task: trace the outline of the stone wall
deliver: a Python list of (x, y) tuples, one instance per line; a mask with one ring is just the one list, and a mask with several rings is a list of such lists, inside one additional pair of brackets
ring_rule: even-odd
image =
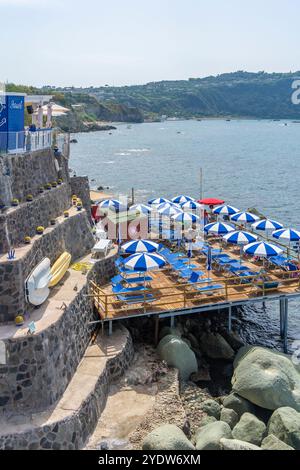
[(89, 181), (87, 176), (82, 176), (84, 177), (74, 177), (70, 178), (70, 183), (72, 191), (72, 194), (76, 195), (78, 197), (82, 200), (83, 206), (86, 210), (88, 214), (90, 221), (91, 219), (91, 207), (90, 194)]
[[(68, 184), (64, 183), (62, 185), (40, 194), (31, 202), (26, 202), (15, 208), (11, 208), (0, 216), (0, 253), (7, 252), (9, 248), (8, 243), (15, 248), (23, 242), (26, 235), (32, 237), (35, 235), (36, 227), (40, 225), (48, 227), (52, 218), (56, 218), (62, 215), (64, 211), (70, 208), (71, 204), (71, 189)], [(9, 241), (5, 234), (8, 233)], [(6, 232), (5, 223), (7, 228)]]
[(37, 195), (40, 186), (58, 179), (59, 175), (58, 171), (56, 170), (54, 152), (50, 149), (46, 149), (23, 154), (0, 156), (0, 184), (0, 198), (8, 207), (12, 198), (16, 198), (21, 201), (25, 201), (28, 194)]
[[(0, 414), (40, 411), (57, 402), (64, 392), (76, 369), (89, 343), (92, 331), (88, 324), (91, 320), (95, 319), (91, 298), (86, 296), (88, 292), (87, 282), (84, 287), (78, 292), (74, 300), (64, 312), (59, 320), (46, 330), (32, 336), (5, 340), (7, 360), (7, 364), (0, 366)], [(114, 262), (117, 254), (113, 254), (109, 257), (98, 261), (88, 275), (88, 280), (97, 279), (98, 282), (106, 282), (108, 277), (113, 275), (115, 271), (115, 266)]]
[(65, 250), (72, 254), (72, 259), (76, 260), (83, 256), (90, 251), (94, 244), (94, 240), (87, 217), (86, 212), (83, 210), (54, 227), (48, 228), (42, 236), (36, 238), (23, 257), (12, 261), (6, 261), (0, 264), (0, 322), (6, 322), (13, 321), (17, 314), (22, 314), (26, 313), (25, 290), (24, 284), (27, 277), (38, 263), (45, 257), (49, 257), (52, 264)]
[(23, 449), (34, 450), (42, 449), (65, 450), (74, 450), (83, 448), (96, 426), (106, 403), (110, 383), (120, 377), (128, 367), (133, 359), (134, 351), (131, 336), (127, 330), (127, 338), (124, 349), (116, 356), (108, 360), (105, 368), (99, 378), (93, 391), (82, 403), (78, 410), (70, 414), (68, 418), (53, 423), (49, 425), (37, 427), (20, 433), (5, 435), (0, 436), (0, 450), (19, 450)]

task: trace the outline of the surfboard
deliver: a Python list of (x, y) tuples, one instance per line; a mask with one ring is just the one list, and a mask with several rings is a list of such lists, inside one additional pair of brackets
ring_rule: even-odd
[(51, 280), (49, 284), (49, 287), (53, 287), (57, 285), (63, 278), (69, 267), (71, 262), (71, 254), (67, 252), (64, 252), (57, 260), (51, 268), (51, 276), (52, 276)]

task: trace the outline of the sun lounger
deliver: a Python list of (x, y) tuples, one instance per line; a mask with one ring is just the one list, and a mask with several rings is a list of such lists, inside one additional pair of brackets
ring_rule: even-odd
[(258, 282), (256, 285), (256, 286), (258, 289), (263, 291), (263, 290), (267, 291), (274, 290), (278, 289), (280, 283), (276, 281), (267, 281), (263, 282)]
[(198, 287), (197, 290), (200, 293), (206, 294), (207, 293), (211, 293), (213, 294), (215, 292), (220, 291), (224, 289), (224, 286), (220, 284), (221, 285), (210, 285), (202, 287)]
[(149, 276), (144, 276), (146, 277), (139, 276), (141, 277), (125, 278), (123, 276), (122, 281), (125, 282), (125, 283), (130, 285), (133, 284), (141, 284), (149, 282), (153, 280), (153, 278)]
[(279, 255), (279, 256), (270, 257), (268, 262), (274, 265), (277, 267), (284, 267), (288, 262), (289, 261), (288, 258)]
[(115, 286), (119, 284), (123, 281), (123, 277), (120, 275), (116, 275), (118, 276), (113, 277), (111, 280), (112, 285)]
[(137, 292), (143, 292), (149, 289), (143, 286), (139, 286), (126, 288), (121, 284), (117, 284), (117, 285), (113, 287), (112, 292), (118, 294), (129, 294), (127, 295), (133, 294)]
[(178, 272), (179, 276), (180, 277), (185, 279), (189, 279), (193, 273), (193, 271), (189, 269), (184, 269)]
[(139, 303), (143, 303), (144, 301), (148, 302), (152, 302), (156, 300), (154, 296), (152, 294), (140, 295), (132, 296), (128, 297), (121, 294), (118, 294), (117, 297), (118, 300), (123, 302), (129, 305), (137, 304)]

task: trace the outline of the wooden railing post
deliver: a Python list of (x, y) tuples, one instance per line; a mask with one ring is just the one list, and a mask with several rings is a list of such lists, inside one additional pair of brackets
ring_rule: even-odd
[(184, 286), (184, 294), (183, 292), (184, 296), (184, 309), (186, 306), (186, 283)]
[(226, 300), (228, 300), (228, 281), (226, 278), (225, 283), (225, 292)]

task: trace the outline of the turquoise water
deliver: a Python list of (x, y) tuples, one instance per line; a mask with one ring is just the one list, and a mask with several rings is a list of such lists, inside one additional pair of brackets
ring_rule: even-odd
[[(240, 209), (255, 207), (267, 216), (280, 222), (285, 225), (300, 229), (299, 209), (300, 205), (299, 177), (300, 171), (300, 124), (288, 122), (233, 120), (229, 122), (218, 120), (205, 120), (203, 121), (182, 121), (132, 125), (120, 124), (113, 133), (101, 132), (74, 135), (79, 143), (72, 145), (70, 166), (79, 174), (84, 174), (90, 177), (92, 187), (107, 186), (116, 194), (129, 194), (134, 186), (137, 200), (146, 201), (150, 198), (163, 196), (172, 197), (178, 194), (187, 194), (197, 198), (200, 194), (200, 168), (203, 168), (203, 196), (220, 197)], [(278, 306), (270, 304), (266, 311), (258, 308), (252, 309), (245, 321), (254, 322), (262, 327), (261, 336), (269, 335), (271, 341), (277, 341), (278, 331)], [(299, 305), (294, 300), (290, 306), (290, 339), (300, 336)]]

